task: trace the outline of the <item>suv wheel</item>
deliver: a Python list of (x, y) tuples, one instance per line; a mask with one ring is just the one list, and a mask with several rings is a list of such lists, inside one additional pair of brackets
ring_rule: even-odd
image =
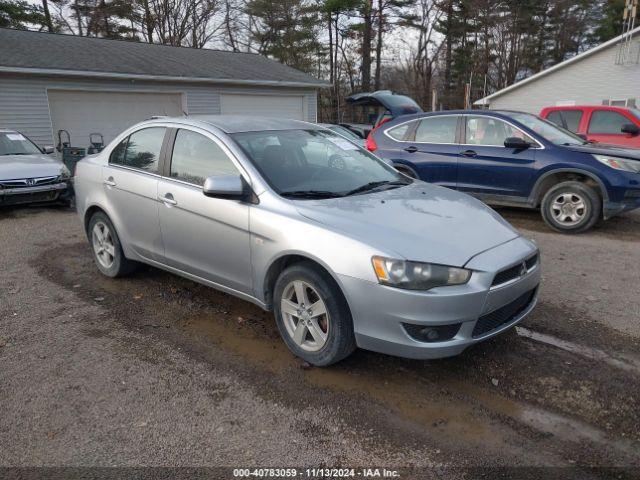
[(274, 289), (274, 308), (277, 325), (280, 333), (289, 349), (297, 356), (309, 363), (318, 366), (325, 366), (340, 361), (352, 353), (356, 347), (351, 314), (346, 301), (338, 285), (324, 272), (309, 263), (300, 263), (287, 268), (280, 274)]
[(541, 206), (542, 219), (552, 228), (563, 233), (580, 233), (589, 229), (599, 220), (602, 207), (602, 202), (597, 192), (591, 187), (581, 182), (575, 181), (568, 181), (557, 184), (548, 191), (543, 198)]
[(127, 259), (124, 255), (118, 236), (114, 227), (107, 215), (101, 212), (97, 212), (90, 218), (88, 229), (88, 234), (93, 250), (95, 262), (100, 272), (109, 277), (118, 277), (126, 275), (134, 271), (137, 265), (135, 262)]

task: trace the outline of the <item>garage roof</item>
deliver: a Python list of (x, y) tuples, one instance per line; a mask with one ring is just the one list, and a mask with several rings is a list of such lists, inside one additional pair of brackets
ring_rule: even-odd
[(127, 78), (275, 86), (323, 87), (327, 84), (302, 72), (257, 54), (170, 46), (129, 41), (6, 29), (0, 27), (0, 72), (16, 72), (118, 78)]

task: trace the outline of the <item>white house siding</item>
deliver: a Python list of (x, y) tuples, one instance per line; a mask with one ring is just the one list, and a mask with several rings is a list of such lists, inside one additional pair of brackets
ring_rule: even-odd
[[(543, 107), (555, 105), (559, 102), (572, 102), (576, 105), (585, 104), (601, 104), (606, 99), (635, 99), (636, 105), (640, 106), (640, 64), (615, 65), (617, 45), (612, 45), (564, 67), (549, 73), (522, 86), (488, 100), (490, 109), (512, 109), (538, 114)], [(640, 42), (636, 39), (632, 51), (635, 56), (640, 48)]]
[[(161, 92), (181, 93), (183, 97), (183, 104), (186, 114), (220, 114), (220, 95), (227, 92), (231, 93), (280, 94), (284, 93), (304, 95), (306, 105), (305, 114), (308, 121), (316, 122), (316, 93), (314, 89), (284, 87), (282, 88), (244, 87), (198, 84), (94, 79), (87, 80), (65, 77), (58, 77), (15, 75), (1, 74), (0, 79), (0, 128), (7, 128), (19, 130), (28, 136), (39, 145), (55, 145), (48, 102), (47, 90), (53, 89), (90, 91)], [(79, 147), (85, 144), (78, 142)]]

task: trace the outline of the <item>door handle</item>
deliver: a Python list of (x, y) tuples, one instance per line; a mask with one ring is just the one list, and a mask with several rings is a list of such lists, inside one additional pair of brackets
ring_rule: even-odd
[(466, 150), (462, 152), (461, 151), (461, 155), (465, 156), (466, 157), (473, 157), (477, 156), (477, 152), (476, 152), (472, 150)]
[(116, 186), (117, 184), (112, 176), (111, 176), (102, 182), (106, 185), (112, 187)]
[(413, 153), (417, 151), (419, 149), (415, 146), (409, 146), (404, 149), (406, 152)]
[(157, 198), (167, 205), (172, 206), (173, 206), (177, 205), (177, 201), (174, 199), (172, 193), (168, 193), (164, 195), (166, 196), (160, 196)]

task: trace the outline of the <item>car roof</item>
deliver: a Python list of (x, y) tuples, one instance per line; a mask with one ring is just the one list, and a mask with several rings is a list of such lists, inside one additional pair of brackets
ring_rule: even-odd
[(163, 118), (164, 121), (177, 121), (181, 123), (189, 124), (191, 119), (212, 125), (226, 133), (234, 133), (255, 131), (305, 129), (305, 130), (316, 129), (323, 129), (321, 126), (307, 122), (296, 120), (280, 118), (233, 115), (195, 115), (193, 116), (170, 118)]

